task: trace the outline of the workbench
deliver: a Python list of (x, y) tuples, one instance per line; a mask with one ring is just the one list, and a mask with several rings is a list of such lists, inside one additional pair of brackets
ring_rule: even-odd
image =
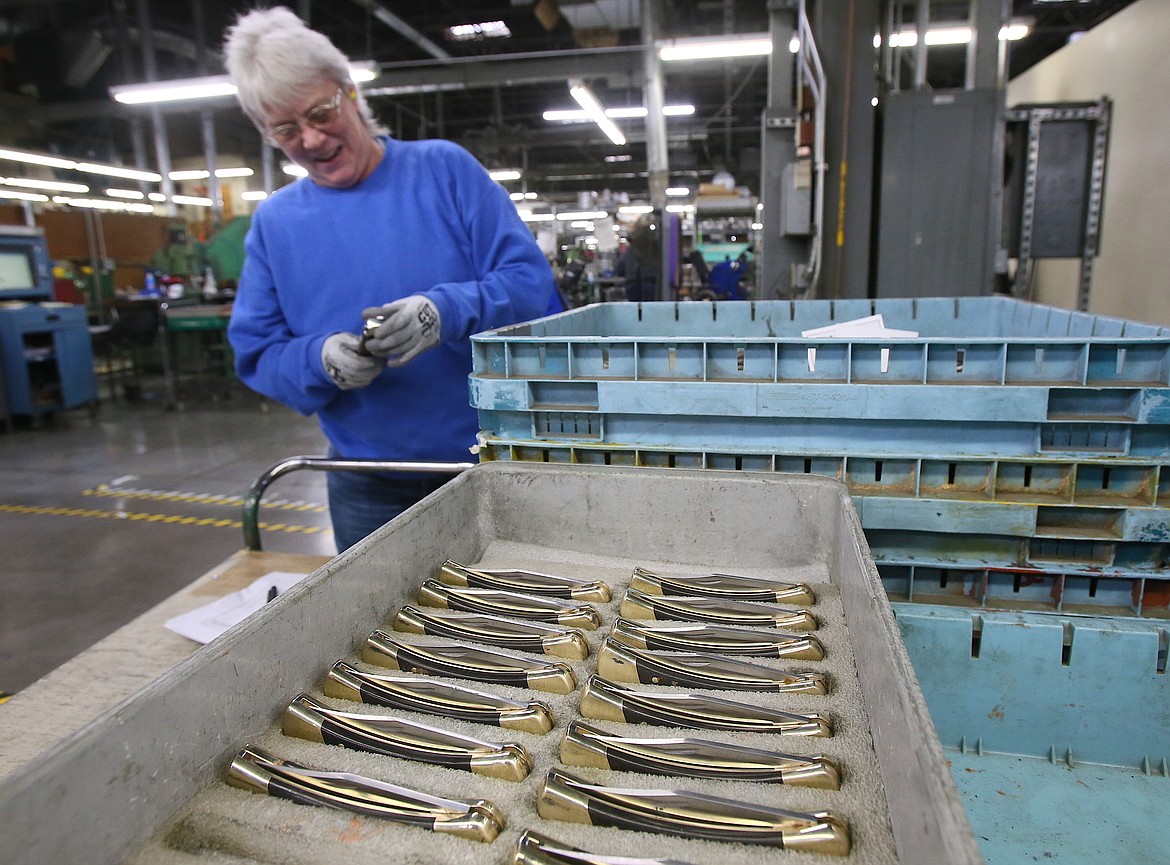
[[(194, 349), (193, 353), (199, 362), (195, 375), (221, 377), (224, 384), (234, 380), (234, 357), (226, 336), (233, 304), (228, 302), (204, 304), (172, 306), (164, 303), (161, 312), (162, 343), (167, 408), (175, 408), (179, 402), (178, 382), (182, 374), (180, 363), (185, 356), (176, 342), (184, 335), (193, 336)], [(218, 364), (209, 364), (207, 358), (212, 355), (218, 355)]]

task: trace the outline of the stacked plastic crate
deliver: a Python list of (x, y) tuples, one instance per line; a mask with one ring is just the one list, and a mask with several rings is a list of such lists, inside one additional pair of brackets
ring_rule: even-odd
[[(1170, 328), (1052, 308), (1003, 297), (874, 300), (603, 304), (475, 336), (471, 399), (482, 420), (481, 459), (792, 472), (831, 476), (846, 483), (853, 496), (875, 559), (892, 598), (1024, 609), (1159, 614), (1170, 602)], [(890, 328), (917, 332), (918, 337), (805, 338), (801, 332), (876, 315)]]

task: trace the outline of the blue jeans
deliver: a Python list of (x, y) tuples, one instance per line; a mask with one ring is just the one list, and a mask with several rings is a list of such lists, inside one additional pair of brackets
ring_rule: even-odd
[(326, 473), (329, 510), (338, 552), (344, 551), (438, 488), (450, 478), (441, 475), (422, 479), (348, 471), (331, 471)]

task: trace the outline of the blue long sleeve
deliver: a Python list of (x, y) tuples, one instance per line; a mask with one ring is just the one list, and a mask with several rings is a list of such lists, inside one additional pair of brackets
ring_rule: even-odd
[[(323, 430), (340, 454), (345, 456), (416, 460), (465, 460), (478, 428), (475, 412), (468, 404), (467, 377), (471, 369), (471, 334), (541, 316), (549, 309), (554, 292), (552, 272), (507, 194), (469, 153), (448, 141), (400, 142), (385, 139), (386, 153), (372, 175), (356, 187), (334, 191), (300, 179), (258, 206), (245, 245), (246, 257), (229, 332), (240, 377), (251, 387), (306, 414), (317, 413)], [(434, 301), (441, 317), (441, 344), (405, 366), (383, 371), (371, 386), (353, 391), (339, 391), (321, 368), (320, 347), (329, 333), (360, 330), (362, 310), (420, 292)]]

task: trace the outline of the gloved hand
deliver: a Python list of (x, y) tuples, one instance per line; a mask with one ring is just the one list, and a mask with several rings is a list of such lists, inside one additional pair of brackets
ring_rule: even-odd
[(387, 365), (393, 367), (404, 365), (424, 351), (437, 345), (440, 340), (441, 321), (438, 310), (430, 299), (422, 295), (412, 295), (381, 307), (373, 307), (363, 310), (362, 317), (367, 320), (379, 317), (385, 320), (372, 333), (368, 331), (364, 346), (371, 355), (390, 359)]
[(341, 390), (349, 390), (369, 385), (385, 367), (384, 360), (359, 353), (360, 340), (357, 335), (340, 331), (328, 337), (323, 344), (321, 354), (322, 365), (325, 371)]

